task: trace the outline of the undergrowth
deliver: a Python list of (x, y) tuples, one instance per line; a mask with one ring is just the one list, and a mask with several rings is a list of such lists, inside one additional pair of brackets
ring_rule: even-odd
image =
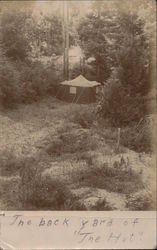
[(90, 165), (82, 174), (80, 171), (80, 173), (75, 181), (81, 186), (83, 186), (104, 189), (110, 192), (114, 192), (128, 194), (136, 191), (142, 188), (143, 187), (142, 183), (141, 176), (133, 171), (131, 168), (123, 169), (119, 168), (115, 163), (113, 168), (113, 166), (108, 166), (108, 163), (104, 163), (104, 165), (98, 168), (97, 166)]

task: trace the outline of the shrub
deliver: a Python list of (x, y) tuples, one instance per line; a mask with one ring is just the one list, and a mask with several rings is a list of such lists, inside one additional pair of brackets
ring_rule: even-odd
[(52, 210), (85, 210), (84, 205), (80, 203), (78, 199), (70, 190), (63, 181), (57, 179), (53, 179), (49, 176), (42, 176), (42, 168), (41, 170), (39, 159), (31, 158), (24, 159), (20, 161), (12, 154), (8, 154), (4, 155), (3, 153), (3, 159), (1, 158), (0, 170), (0, 174), (12, 176), (12, 175), (16, 174), (16, 176), (10, 180), (2, 182), (1, 188), (2, 190), (2, 196), (3, 202), (7, 203), (7, 209), (8, 207), (14, 210), (37, 210), (35, 209), (41, 210), (45, 209)]
[(152, 134), (153, 129), (149, 124), (147, 127), (147, 124), (141, 124), (141, 125), (138, 129), (137, 126), (129, 127), (124, 128), (122, 131), (121, 140), (121, 144), (133, 150), (135, 150), (139, 152), (152, 152), (153, 150), (153, 142), (152, 138), (153, 132)]
[(21, 203), (22, 209), (36, 209), (40, 210), (44, 209), (53, 210), (84, 210), (84, 206), (80, 204), (76, 196), (74, 196), (65, 184), (64, 182), (57, 179), (53, 179), (49, 176), (42, 176), (39, 170), (38, 170), (31, 165), (31, 168), (29, 165), (28, 167), (25, 171), (22, 176), (20, 185), (19, 186), (19, 190), (20, 194), (19, 196)]
[(117, 127), (125, 127), (129, 125), (133, 125), (139, 121), (142, 117), (148, 113), (148, 107), (147, 98), (138, 94), (130, 95), (127, 89), (126, 89), (122, 86), (118, 80), (116, 81), (118, 82), (109, 81), (108, 87), (107, 85), (105, 95), (101, 105), (101, 112), (102, 116), (110, 122), (110, 125)]
[(19, 78), (19, 74), (17, 70), (13, 66), (7, 59), (3, 57), (0, 62), (0, 105), (1, 103), (2, 107), (9, 108), (13, 107), (13, 106), (18, 100), (18, 90)]
[(0, 67), (0, 103), (2, 107), (6, 107), (11, 108), (17, 103), (31, 103), (38, 100), (44, 96), (50, 94), (55, 94), (55, 87), (58, 82), (58, 77), (56, 76), (53, 64), (48, 67), (44, 66), (39, 62), (34, 63), (26, 62), (25, 63), (19, 62), (14, 63), (9, 61), (0, 51), (1, 60)]
[(107, 202), (105, 198), (102, 200), (98, 200), (96, 204), (91, 208), (91, 210), (98, 211), (111, 211), (115, 209)]
[(52, 140), (49, 144), (46, 149), (46, 152), (50, 155), (60, 155), (62, 150), (61, 150), (63, 147), (63, 141), (61, 139), (57, 138), (52, 138)]
[(142, 191), (132, 194), (131, 194), (127, 196), (127, 200), (126, 207), (130, 209), (128, 210), (135, 211), (146, 211), (151, 210), (152, 203), (152, 199), (151, 194), (146, 192), (147, 191), (142, 190)]
[(20, 170), (23, 165), (23, 160), (21, 160), (15, 156), (13, 152), (9, 151), (4, 151), (0, 153), (0, 174), (6, 176), (18, 175)]
[(80, 108), (76, 110), (75, 111), (68, 119), (72, 122), (79, 124), (82, 128), (90, 128), (93, 124), (95, 120), (95, 116), (93, 111), (92, 113), (93, 110), (88, 108), (89, 109), (84, 108)]
[(84, 152), (90, 150), (95, 150), (97, 147), (97, 141), (91, 135), (89, 130), (85, 130), (81, 128), (77, 128), (69, 126), (67, 128), (66, 124), (65, 127), (63, 127), (57, 131), (58, 133), (55, 137), (52, 133), (52, 135), (49, 135), (49, 137), (47, 140), (47, 144), (45, 150), (49, 155), (53, 155), (58, 156), (62, 153), (79, 153)]
[(45, 95), (52, 94), (54, 93), (54, 87), (58, 80), (56, 75), (55, 72), (53, 65), (52, 65), (48, 67), (44, 66), (39, 62), (35, 62), (37, 63), (33, 63), (30, 65), (24, 64), (21, 68), (21, 101), (25, 103), (30, 103), (38, 100)]

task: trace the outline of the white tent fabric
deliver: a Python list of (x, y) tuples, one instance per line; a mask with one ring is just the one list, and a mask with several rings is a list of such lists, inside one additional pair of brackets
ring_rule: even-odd
[(90, 81), (86, 79), (86, 78), (81, 75), (76, 78), (72, 80), (62, 82), (61, 84), (63, 85), (67, 85), (77, 87), (92, 87), (101, 85), (101, 84), (95, 81)]

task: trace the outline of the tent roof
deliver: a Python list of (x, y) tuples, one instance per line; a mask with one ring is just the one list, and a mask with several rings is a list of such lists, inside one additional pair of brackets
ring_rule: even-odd
[(61, 84), (64, 85), (66, 85), (78, 87), (92, 87), (101, 85), (101, 84), (95, 81), (90, 81), (85, 78), (81, 75), (76, 78), (72, 80), (62, 82)]

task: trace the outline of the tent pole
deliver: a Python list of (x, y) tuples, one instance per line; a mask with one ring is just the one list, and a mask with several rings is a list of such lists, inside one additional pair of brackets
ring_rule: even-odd
[(63, 38), (63, 79), (65, 79), (65, 20), (64, 22), (65, 18), (65, 12), (64, 8), (65, 10), (64, 5), (64, 0), (62, 2), (62, 13), (63, 17), (62, 22)]
[(63, 38), (64, 54), (64, 60), (63, 58), (64, 62), (63, 62), (64, 64), (64, 74), (65, 80), (69, 80), (69, 5), (68, 1), (63, 1)]

